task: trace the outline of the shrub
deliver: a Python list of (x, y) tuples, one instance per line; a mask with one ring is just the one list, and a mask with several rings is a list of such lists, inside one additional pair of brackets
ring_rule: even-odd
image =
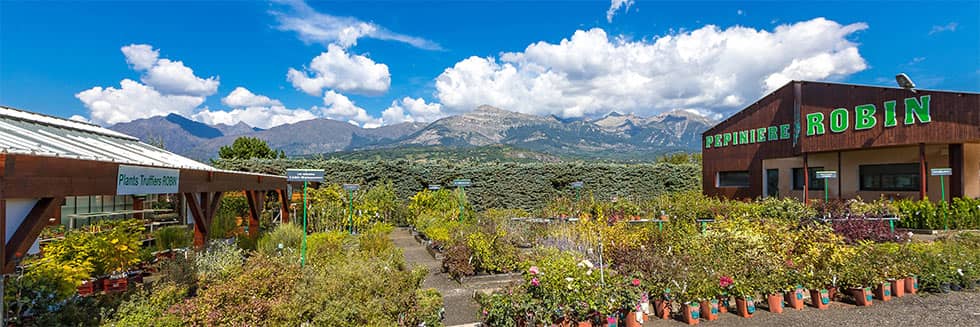
[(127, 300), (121, 303), (112, 318), (106, 320), (102, 324), (112, 326), (183, 326), (182, 322), (175, 316), (165, 315), (167, 308), (182, 301), (188, 295), (188, 290), (185, 286), (172, 283), (162, 283), (153, 285), (151, 290), (139, 289)]
[(168, 226), (160, 229), (154, 232), (154, 237), (156, 242), (156, 246), (159, 251), (182, 248), (186, 248), (190, 246), (192, 241), (192, 233), (186, 226)]
[(257, 248), (259, 252), (268, 255), (279, 255), (281, 251), (283, 255), (293, 254), (298, 255), (300, 251), (304, 232), (301, 227), (294, 223), (279, 224), (270, 232), (260, 237)]
[(197, 254), (194, 259), (195, 264), (195, 268), (198, 274), (198, 279), (204, 287), (220, 283), (241, 273), (244, 255), (243, 251), (233, 244), (223, 241), (212, 241), (206, 250)]

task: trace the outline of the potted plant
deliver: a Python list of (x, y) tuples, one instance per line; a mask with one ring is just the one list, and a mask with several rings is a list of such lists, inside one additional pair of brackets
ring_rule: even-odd
[(871, 242), (862, 242), (855, 248), (856, 252), (854, 256), (849, 263), (843, 268), (841, 282), (847, 289), (849, 295), (853, 297), (856, 305), (861, 306), (869, 306), (873, 304), (873, 294), (870, 285), (875, 285), (880, 282), (876, 268), (872, 266), (874, 263), (872, 256)]
[(730, 287), (731, 294), (735, 297), (737, 313), (740, 317), (748, 318), (752, 317), (756, 309), (754, 299), (756, 291), (751, 281), (747, 278), (733, 278), (734, 283)]

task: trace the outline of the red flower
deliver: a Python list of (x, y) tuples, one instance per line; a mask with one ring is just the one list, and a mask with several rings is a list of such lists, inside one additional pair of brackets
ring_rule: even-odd
[(634, 278), (631, 282), (633, 286), (639, 286), (641, 282), (640, 281), (639, 279)]
[(726, 288), (732, 285), (734, 282), (732, 278), (727, 276), (722, 276), (721, 278), (720, 276), (720, 281), (719, 283), (722, 288)]
[(533, 278), (531, 281), (531, 284), (534, 286), (539, 286), (540, 284), (539, 280), (537, 278)]

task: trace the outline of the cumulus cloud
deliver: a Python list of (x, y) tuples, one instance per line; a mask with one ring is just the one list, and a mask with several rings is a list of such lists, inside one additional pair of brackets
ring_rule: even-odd
[(330, 44), (327, 51), (322, 53), (313, 59), (305, 72), (291, 68), (287, 71), (287, 79), (292, 83), (294, 87), (310, 95), (318, 96), (326, 87), (346, 92), (371, 95), (382, 94), (388, 90), (391, 82), (391, 77), (387, 65), (378, 63), (363, 55), (350, 54), (338, 45)]
[(951, 22), (945, 25), (936, 25), (932, 26), (931, 31), (930, 29), (929, 35), (932, 35), (938, 33), (950, 31), (948, 32), (955, 32), (958, 26), (958, 22)]
[(172, 61), (168, 59), (159, 59), (159, 51), (146, 44), (131, 44), (120, 49), (128, 63), (135, 70), (143, 72), (141, 83), (128, 79), (121, 80), (119, 88), (97, 86), (74, 95), (89, 109), (91, 122), (102, 124), (112, 124), (172, 113), (188, 116), (205, 101), (206, 97), (216, 92), (219, 84), (218, 79), (214, 77), (204, 78), (197, 77), (192, 70), (180, 61)]
[(222, 99), (222, 103), (230, 107), (244, 107), (267, 106), (282, 106), (281, 102), (275, 99), (271, 99), (267, 96), (257, 95), (253, 93), (249, 90), (240, 86), (235, 88), (232, 92)]
[(628, 12), (629, 8), (634, 4), (634, 0), (611, 0), (611, 5), (607, 11), (606, 16), (607, 20), (611, 23), (616, 12), (621, 8), (625, 7), (624, 12)]
[(355, 105), (349, 98), (342, 94), (329, 90), (323, 95), (323, 102), (326, 107), (319, 109), (325, 117), (332, 119), (346, 121), (365, 128), (375, 128), (381, 126), (382, 120), (368, 114), (366, 110)]
[(87, 123), (90, 123), (90, 121), (86, 118), (80, 115), (73, 115), (68, 119), (70, 120)]
[(382, 121), (384, 125), (395, 124), (405, 122), (430, 122), (446, 116), (442, 109), (442, 105), (438, 103), (426, 103), (424, 99), (418, 98), (405, 97), (400, 100), (396, 100), (392, 102), (391, 106), (382, 112)]
[(691, 108), (713, 112), (724, 112), (739, 108), (793, 79), (821, 80), (841, 78), (867, 68), (855, 44), (846, 38), (868, 27), (863, 23), (844, 25), (822, 18), (778, 26), (772, 31), (737, 26), (724, 29), (710, 25), (691, 31), (668, 34), (649, 41), (632, 41), (619, 37), (609, 37), (603, 29), (580, 30), (558, 43), (538, 42), (527, 46), (523, 52), (503, 53), (498, 57), (470, 57), (445, 70), (436, 80), (436, 96), (445, 111), (465, 111), (486, 104), (532, 114), (554, 114), (565, 117), (577, 117), (617, 111), (651, 115), (679, 108)]
[(243, 122), (251, 126), (266, 129), (285, 124), (290, 124), (306, 120), (318, 118), (314, 113), (304, 109), (288, 109), (282, 106), (273, 106), (269, 107), (259, 106), (238, 108), (227, 111), (212, 111), (208, 109), (203, 110), (193, 115), (192, 118), (210, 125), (220, 124), (233, 125)]
[(430, 50), (441, 50), (440, 45), (432, 41), (417, 37), (392, 32), (376, 24), (362, 21), (353, 17), (341, 17), (318, 12), (301, 0), (272, 0), (281, 5), (269, 12), (278, 22), (277, 29), (295, 32), (302, 41), (309, 43), (319, 43), (324, 44), (337, 43), (346, 48), (355, 45), (360, 38), (371, 38), (405, 43), (418, 48)]
[(131, 121), (137, 119), (170, 114), (175, 113), (188, 116), (200, 105), (204, 102), (204, 97), (181, 95), (164, 95), (151, 87), (129, 79), (125, 79), (120, 82), (120, 88), (108, 87), (96, 87), (80, 92), (75, 95), (90, 111), (90, 118), (93, 122), (112, 125), (118, 123)]

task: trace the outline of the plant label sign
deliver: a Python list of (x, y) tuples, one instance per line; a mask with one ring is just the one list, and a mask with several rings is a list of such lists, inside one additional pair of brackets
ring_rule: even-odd
[(459, 187), (466, 187), (471, 185), (472, 184), (470, 180), (468, 179), (457, 179), (453, 181), (453, 185)]
[(817, 179), (832, 179), (837, 178), (837, 171), (816, 171), (815, 174)]
[(286, 173), (287, 181), (292, 182), (324, 182), (324, 170), (318, 169), (287, 169)]
[(577, 182), (572, 182), (571, 185), (572, 188), (583, 188), (584, 184), (584, 182), (580, 181), (575, 181)]
[(931, 168), (930, 171), (932, 176), (951, 176), (952, 174), (952, 169), (950, 168)]
[(136, 166), (120, 165), (118, 169), (116, 195), (156, 194), (167, 194), (178, 193), (179, 185), (179, 177), (180, 173), (179, 169), (170, 169)]
[(359, 185), (357, 184), (343, 184), (342, 187), (344, 190), (349, 191), (355, 191), (359, 190)]
[(430, 184), (428, 187), (429, 190), (435, 191), (441, 189), (441, 186), (437, 184)]

